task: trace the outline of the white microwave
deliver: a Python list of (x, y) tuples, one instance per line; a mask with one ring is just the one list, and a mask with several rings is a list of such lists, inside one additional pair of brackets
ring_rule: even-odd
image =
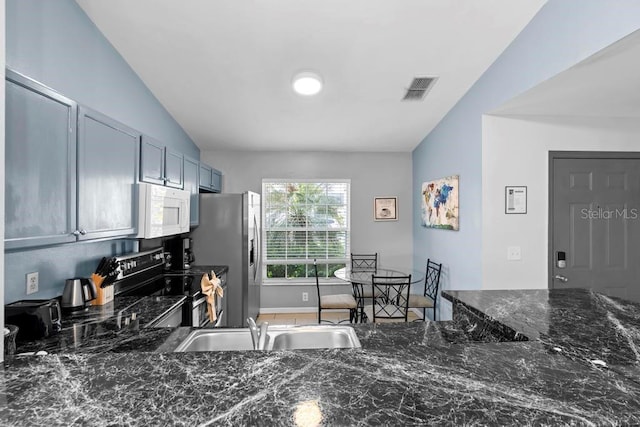
[(138, 183), (138, 198), (139, 202), (138, 211), (139, 218), (138, 225), (138, 238), (143, 238), (148, 239), (172, 235), (189, 232), (190, 218), (190, 191), (181, 190), (147, 183)]

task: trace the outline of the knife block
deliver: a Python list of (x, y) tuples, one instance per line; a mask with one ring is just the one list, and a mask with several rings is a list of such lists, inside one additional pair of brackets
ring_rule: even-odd
[(114, 285), (109, 285), (103, 288), (101, 285), (104, 279), (105, 278), (94, 273), (91, 277), (96, 287), (97, 297), (89, 303), (94, 306), (99, 306), (104, 305), (114, 300)]

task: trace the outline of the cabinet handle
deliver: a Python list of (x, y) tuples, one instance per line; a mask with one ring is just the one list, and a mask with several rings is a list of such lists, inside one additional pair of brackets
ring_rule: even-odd
[(76, 230), (75, 230), (71, 233), (75, 236), (79, 236), (80, 235), (80, 231)]
[(86, 230), (82, 229), (78, 232), (82, 235), (86, 235), (87, 231), (86, 233)]

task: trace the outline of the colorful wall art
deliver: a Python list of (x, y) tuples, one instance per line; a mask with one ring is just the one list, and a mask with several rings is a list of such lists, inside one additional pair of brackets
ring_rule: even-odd
[(423, 183), (421, 191), (422, 207), (421, 213), (422, 217), (422, 226), (429, 228), (437, 228), (451, 230), (459, 230), (459, 176), (455, 175)]

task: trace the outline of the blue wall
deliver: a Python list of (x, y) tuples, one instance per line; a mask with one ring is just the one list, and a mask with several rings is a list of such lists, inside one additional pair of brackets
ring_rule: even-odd
[[(200, 158), (199, 149), (157, 100), (76, 3), (72, 0), (6, 0), (6, 66), (34, 79), (83, 104), (114, 118), (143, 133), (154, 137), (176, 150), (196, 159)], [(135, 241), (118, 240), (70, 244), (34, 250), (19, 250), (5, 253), (5, 303), (26, 298), (25, 273), (39, 271), (40, 291), (28, 298), (47, 298), (61, 295), (65, 278), (89, 275), (101, 257), (121, 254), (134, 250)]]
[[(424, 265), (428, 256), (444, 263), (442, 289), (481, 289), (481, 254), (482, 238), (491, 238), (482, 234), (481, 201), (482, 183), (482, 114), (490, 111), (515, 96), (562, 71), (636, 30), (640, 27), (640, 0), (549, 0), (529, 24), (437, 126), (413, 152), (414, 219), (413, 225), (414, 247), (414, 266)], [(456, 232), (422, 228), (420, 216), (421, 204), (420, 191), (422, 182), (455, 174), (460, 174), (460, 230)]]
[(6, 66), (48, 86), (82, 104), (86, 105), (162, 142), (171, 147), (193, 158), (199, 159), (199, 149), (163, 107), (77, 4), (74, 0), (6, 0)]

